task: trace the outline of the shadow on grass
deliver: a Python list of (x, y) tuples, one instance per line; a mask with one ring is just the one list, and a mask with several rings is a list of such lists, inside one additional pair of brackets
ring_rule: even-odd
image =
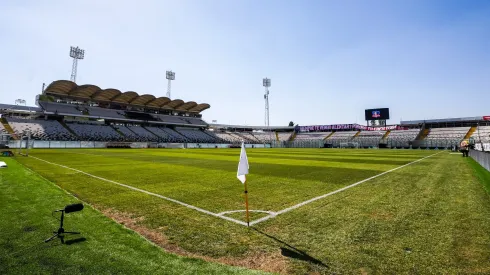
[(318, 259), (315, 258), (309, 255), (305, 252), (296, 248), (289, 244), (273, 236), (259, 230), (255, 228), (251, 228), (254, 230), (260, 234), (261, 234), (281, 244), (284, 247), (280, 247), (281, 251), (281, 253), (283, 256), (308, 262), (327, 268), (329, 268), (329, 266)]
[(65, 241), (64, 244), (67, 245), (71, 245), (82, 242), (86, 241), (86, 238), (85, 238), (81, 237), (83, 238), (79, 238)]

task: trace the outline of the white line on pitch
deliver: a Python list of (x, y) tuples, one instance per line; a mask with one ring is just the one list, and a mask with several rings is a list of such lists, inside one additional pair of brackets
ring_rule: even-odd
[(209, 215), (223, 219), (242, 225), (247, 226), (247, 223), (225, 216), (220, 215), (209, 211), (177, 200), (164, 196), (154, 193), (141, 189), (114, 181), (93, 175), (77, 169), (51, 162), (29, 155), (33, 158), (45, 162), (49, 164), (54, 165), (75, 171), (97, 179), (118, 185), (136, 191), (167, 200), (186, 207), (200, 212)]
[(406, 164), (384, 172), (374, 176), (355, 183), (344, 187), (329, 193), (316, 197), (300, 203), (284, 209), (276, 212), (272, 215), (266, 216), (256, 220), (250, 222), (250, 225), (258, 224), (259, 223), (275, 217), (278, 215), (285, 213), (313, 202), (335, 194), (356, 186), (363, 183), (384, 175), (405, 167), (423, 160), (443, 152), (439, 152), (434, 154), (433, 154)]
[[(233, 210), (229, 211), (225, 211), (220, 213), (217, 214), (221, 216), (228, 214), (243, 212), (246, 212), (246, 210)], [(249, 210), (249, 212), (266, 213), (270, 215), (275, 215), (275, 212), (271, 211), (259, 210)]]

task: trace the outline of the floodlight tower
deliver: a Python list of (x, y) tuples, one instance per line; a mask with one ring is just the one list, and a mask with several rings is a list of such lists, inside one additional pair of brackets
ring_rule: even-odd
[(84, 59), (84, 50), (79, 48), (80, 47), (75, 47), (71, 46), (70, 49), (70, 57), (72, 57), (73, 58), (72, 71), (70, 80), (73, 82), (76, 82), (77, 68), (77, 64), (79, 59)]
[(268, 129), (269, 125), (269, 88), (271, 85), (271, 80), (267, 78), (264, 78), (263, 81), (263, 85), (265, 88), (264, 101), (265, 99), (265, 125)]
[(167, 92), (166, 96), (170, 99), (171, 99), (171, 81), (174, 80), (175, 80), (175, 72), (170, 71), (166, 71), (166, 78), (168, 81)]

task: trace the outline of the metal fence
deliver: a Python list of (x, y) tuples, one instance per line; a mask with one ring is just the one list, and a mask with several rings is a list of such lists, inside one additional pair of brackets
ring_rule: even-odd
[(490, 152), (485, 152), (474, 150), (470, 150), (469, 156), (473, 158), (476, 161), (483, 167), (487, 170), (490, 171)]
[[(28, 147), (26, 139), (22, 141), (18, 140), (10, 140), (7, 145), (11, 148), (40, 148), (51, 149), (64, 148), (68, 149), (83, 148), (87, 149), (92, 148), (105, 148), (112, 142), (84, 141), (47, 141), (31, 140)], [(220, 144), (198, 143), (166, 143), (144, 142), (126, 142), (132, 148), (229, 148), (231, 144)], [(244, 144), (248, 148), (270, 148), (271, 144)]]

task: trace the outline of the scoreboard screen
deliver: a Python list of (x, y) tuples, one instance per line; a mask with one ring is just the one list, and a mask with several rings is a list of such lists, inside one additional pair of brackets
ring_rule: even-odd
[(387, 120), (390, 118), (389, 113), (389, 108), (379, 108), (375, 109), (369, 109), (365, 110), (365, 120)]

